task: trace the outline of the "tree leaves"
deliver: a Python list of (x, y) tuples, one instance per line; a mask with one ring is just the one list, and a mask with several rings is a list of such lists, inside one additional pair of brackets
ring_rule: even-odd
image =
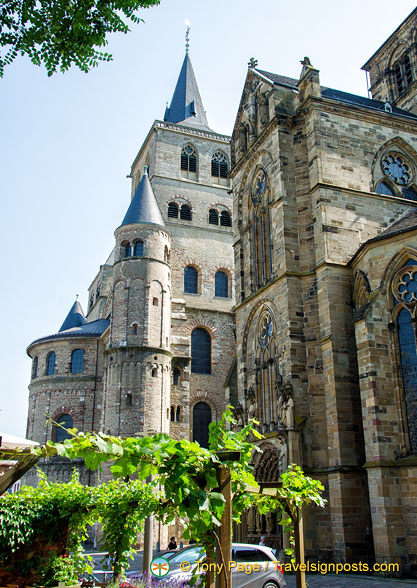
[(73, 64), (86, 73), (100, 62), (112, 60), (112, 55), (99, 50), (108, 43), (107, 34), (118, 32), (126, 34), (129, 30), (128, 21), (137, 24), (143, 20), (136, 14), (139, 9), (159, 4), (159, 0), (4, 0), (0, 5), (0, 48), (4, 48), (0, 55), (0, 77), (3, 76), (5, 66), (10, 64), (18, 55), (28, 55), (34, 65), (44, 65), (49, 77), (59, 70), (65, 73)]

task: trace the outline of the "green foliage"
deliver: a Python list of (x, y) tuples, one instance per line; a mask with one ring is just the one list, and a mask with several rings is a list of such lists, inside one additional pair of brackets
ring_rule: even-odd
[(19, 55), (28, 55), (34, 65), (45, 65), (49, 77), (58, 70), (65, 72), (74, 64), (86, 73), (101, 61), (111, 61), (112, 55), (98, 50), (108, 44), (106, 37), (108, 33), (119, 32), (125, 33), (129, 32), (128, 21), (137, 24), (143, 20), (136, 15), (139, 8), (145, 8), (158, 4), (160, 0), (4, 0), (0, 5), (0, 47), (3, 51), (0, 55), (0, 77), (3, 77), (4, 67), (9, 64)]
[[(230, 470), (232, 486), (232, 513), (235, 521), (239, 521), (243, 510), (255, 504), (262, 513), (279, 510), (283, 512), (282, 522), (292, 534), (302, 505), (313, 503), (323, 507), (325, 501), (321, 498), (322, 484), (304, 475), (299, 466), (293, 465), (281, 476), (282, 485), (273, 497), (248, 491), (248, 486), (257, 487), (250, 464), (253, 451), (261, 451), (253, 446), (253, 437), (262, 438), (254, 427), (255, 420), (236, 432), (236, 424), (229, 406), (219, 422), (210, 424), (209, 449), (202, 448), (199, 444), (185, 439), (175, 440), (163, 433), (148, 437), (121, 438), (99, 433), (78, 432), (75, 428), (68, 430), (72, 437), (59, 444), (48, 442), (45, 447), (32, 448), (31, 452), (43, 457), (58, 455), (69, 459), (83, 458), (87, 467), (96, 469), (108, 462), (116, 481), (94, 488), (81, 487), (73, 478), (71, 483), (74, 487), (73, 497), (60, 495), (62, 512), (67, 513), (73, 523), (72, 544), (76, 554), (79, 546), (75, 540), (79, 529), (85, 527), (86, 513), (103, 524), (104, 548), (113, 554), (114, 579), (126, 568), (136, 536), (144, 519), (152, 513), (165, 524), (179, 517), (185, 528), (183, 538), (206, 544), (207, 550), (214, 546), (225, 505), (224, 499), (218, 488), (217, 472), (219, 467), (227, 466)], [(0, 517), (0, 540), (7, 541), (4, 537), (10, 532), (9, 546), (22, 544), (28, 540), (38, 513), (37, 507), (32, 509), (31, 501), (19, 500), (19, 492), (16, 499), (8, 499), (7, 529), (4, 534)], [(13, 500), (20, 504), (21, 512), (17, 529), (12, 521)], [(42, 488), (65, 486), (49, 484), (42, 480), (40, 501), (42, 504)], [(33, 503), (37, 502), (34, 489), (27, 489)], [(136, 481), (123, 482), (133, 475)], [(162, 494), (157, 492), (158, 485), (163, 490)], [(80, 509), (78, 515), (73, 505)]]
[(60, 582), (64, 582), (68, 586), (76, 584), (78, 581), (78, 568), (73, 558), (65, 555), (57, 556), (56, 555), (51, 557), (42, 573), (42, 586), (48, 587), (55, 586)]

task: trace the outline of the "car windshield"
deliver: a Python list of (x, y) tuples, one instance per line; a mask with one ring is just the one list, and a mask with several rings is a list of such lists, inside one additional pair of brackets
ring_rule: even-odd
[(204, 556), (204, 550), (202, 546), (198, 546), (187, 549), (185, 549), (172, 557), (170, 560), (171, 563), (180, 563), (184, 561), (187, 561), (191, 563), (194, 563), (200, 559)]

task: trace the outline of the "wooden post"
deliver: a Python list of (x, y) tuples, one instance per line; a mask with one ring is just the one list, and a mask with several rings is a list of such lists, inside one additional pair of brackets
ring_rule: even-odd
[(298, 566), (296, 573), (296, 588), (306, 588), (306, 584), (305, 571), (300, 569), (300, 567), (305, 565), (304, 550), (304, 531), (303, 520), (302, 507), (297, 507), (297, 514), (296, 519), (294, 522), (295, 555), (295, 561)]
[(215, 588), (215, 578), (213, 569), (213, 565), (215, 562), (214, 552), (211, 544), (208, 544), (207, 549), (207, 556), (206, 560), (208, 565), (208, 570), (206, 576), (206, 588)]
[(225, 499), (225, 506), (222, 517), (220, 530), (216, 532), (220, 534), (220, 546), (217, 544), (216, 555), (216, 564), (224, 564), (221, 569), (221, 573), (216, 575), (216, 588), (232, 588), (231, 577), (231, 571), (229, 568), (229, 563), (231, 559), (231, 552), (232, 542), (231, 534), (232, 530), (231, 525), (231, 477), (230, 468), (226, 466), (220, 466), (217, 470), (217, 477), (220, 491)]

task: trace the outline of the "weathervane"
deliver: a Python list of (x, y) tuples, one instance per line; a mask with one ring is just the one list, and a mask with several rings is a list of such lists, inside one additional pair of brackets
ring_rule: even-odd
[(189, 52), (189, 40), (190, 27), (187, 21), (186, 20), (186, 25), (187, 25), (185, 38), (186, 42), (185, 48), (186, 50), (186, 54), (190, 53)]

